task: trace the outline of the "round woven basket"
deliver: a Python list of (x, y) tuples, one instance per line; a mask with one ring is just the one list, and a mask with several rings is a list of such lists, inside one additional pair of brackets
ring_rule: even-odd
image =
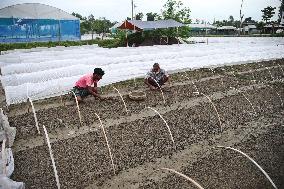
[(146, 93), (144, 92), (138, 91), (134, 91), (129, 93), (129, 98), (136, 101), (141, 101), (146, 99)]

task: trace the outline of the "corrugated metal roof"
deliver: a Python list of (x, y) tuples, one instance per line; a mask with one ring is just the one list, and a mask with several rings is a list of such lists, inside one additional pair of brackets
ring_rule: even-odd
[(53, 19), (78, 20), (79, 18), (69, 14), (66, 12), (60, 9), (51, 6), (38, 3), (25, 3), (23, 4), (18, 4), (10, 6), (0, 9), (0, 18), (12, 18), (33, 19)]
[(120, 23), (117, 23), (110, 28), (111, 29), (115, 29), (122, 25), (122, 22), (118, 22)]
[(256, 29), (257, 27), (254, 25), (247, 25), (249, 26), (244, 26), (244, 28), (252, 29)]
[(221, 26), (223, 27), (218, 27), (217, 30), (237, 30), (237, 28), (233, 26)]
[(185, 26), (185, 25), (174, 20), (170, 19), (168, 20), (164, 20), (150, 21), (132, 20), (128, 20), (124, 22), (119, 26), (116, 28), (127, 29), (133, 29), (134, 27), (129, 28), (127, 25), (128, 23), (134, 26), (138, 29), (138, 28), (142, 30), (148, 30), (152, 29), (165, 28), (180, 27)]
[(206, 29), (216, 29), (217, 27), (213, 25), (209, 24), (190, 24), (186, 25), (189, 26), (191, 28)]

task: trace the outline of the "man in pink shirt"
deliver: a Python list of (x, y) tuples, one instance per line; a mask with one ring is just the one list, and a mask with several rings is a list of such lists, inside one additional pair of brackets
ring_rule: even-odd
[(101, 79), (104, 74), (104, 71), (100, 68), (95, 68), (93, 73), (85, 75), (78, 80), (75, 84), (75, 88), (74, 86), (73, 91), (74, 92), (79, 103), (80, 102), (83, 100), (84, 96), (85, 97), (89, 95), (92, 95), (101, 99), (103, 99), (105, 98), (98, 94), (97, 86), (97, 82)]

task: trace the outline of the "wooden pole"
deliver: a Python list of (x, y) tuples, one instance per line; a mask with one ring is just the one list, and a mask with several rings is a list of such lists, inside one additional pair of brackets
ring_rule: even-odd
[(131, 20), (135, 19), (134, 18), (134, 5), (133, 0), (131, 0), (132, 14)]

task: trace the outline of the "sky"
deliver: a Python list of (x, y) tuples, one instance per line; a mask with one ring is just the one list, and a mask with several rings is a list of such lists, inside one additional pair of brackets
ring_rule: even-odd
[[(26, 3), (40, 3), (50, 5), (61, 9), (69, 13), (75, 12), (85, 16), (92, 14), (97, 18), (104, 17), (112, 21), (120, 21), (124, 20), (128, 17), (131, 17), (131, 0), (58, 0), (0, 0), (0, 8), (1, 8), (15, 4)], [(212, 23), (214, 20), (228, 20), (230, 15), (239, 20), (239, 15), (241, 0), (181, 0), (184, 4), (184, 6), (189, 7), (191, 11), (191, 18), (194, 22), (197, 19)], [(244, 0), (243, 10), (244, 18), (249, 17), (257, 21), (261, 20), (262, 13), (261, 10), (268, 6), (277, 7), (274, 19), (278, 19), (278, 12), (280, 4), (280, 0)], [(136, 4), (135, 13), (141, 12), (145, 14), (149, 12), (161, 13), (163, 6), (167, 0), (134, 0), (135, 6)], [(147, 19), (145, 15), (143, 19)]]

